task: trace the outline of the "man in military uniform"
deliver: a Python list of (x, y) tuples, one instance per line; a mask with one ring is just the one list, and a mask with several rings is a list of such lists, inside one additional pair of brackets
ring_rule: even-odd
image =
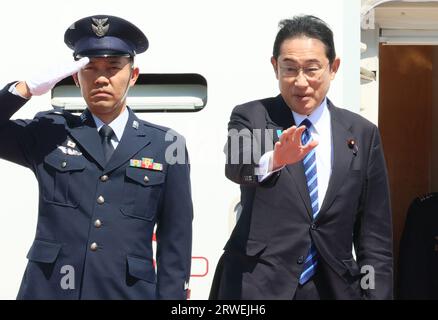
[[(173, 141), (168, 141), (169, 129), (140, 120), (126, 105), (127, 91), (135, 84), (140, 70), (134, 66), (134, 56), (147, 50), (149, 41), (134, 24), (120, 18), (111, 16), (92, 16), (76, 21), (65, 33), (65, 44), (74, 51), (75, 60), (72, 64), (32, 79), (7, 85), (0, 93), (0, 157), (29, 168), (35, 173), (39, 184), (39, 216), (35, 240), (27, 256), (29, 260), (18, 295), (18, 299), (186, 299), (190, 272), (193, 211), (191, 197), (189, 168), (184, 138), (173, 132)], [(47, 93), (60, 80), (72, 74), (89, 108), (80, 116), (54, 110), (37, 114), (33, 120), (10, 120), (11, 116), (25, 104), (31, 96)], [(166, 148), (183, 143), (183, 155), (178, 155), (176, 159), (166, 159)], [(157, 242), (156, 265), (153, 259), (152, 239), (155, 225)], [(72, 272), (74, 277), (65, 279)]]

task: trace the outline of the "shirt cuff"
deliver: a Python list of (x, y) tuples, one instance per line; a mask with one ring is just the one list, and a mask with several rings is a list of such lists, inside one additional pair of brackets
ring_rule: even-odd
[(275, 170), (272, 170), (272, 166), (273, 160), (272, 162), (273, 155), (273, 151), (269, 151), (264, 154), (260, 159), (258, 168), (257, 173), (259, 182), (262, 182), (268, 178), (274, 173), (279, 171), (285, 167), (283, 166)]
[(16, 88), (16, 85), (19, 83), (17, 82), (13, 83), (9, 88), (8, 91), (13, 94), (27, 100), (29, 100), (29, 98), (27, 98), (20, 94)]

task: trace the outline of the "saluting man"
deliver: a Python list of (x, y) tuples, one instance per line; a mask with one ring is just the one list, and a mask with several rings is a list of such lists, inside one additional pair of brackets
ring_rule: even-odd
[[(186, 299), (190, 274), (193, 210), (192, 206), (189, 167), (184, 138), (173, 132), (173, 141), (168, 141), (169, 129), (140, 120), (125, 103), (128, 90), (134, 85), (139, 75), (139, 69), (134, 66), (134, 56), (147, 50), (148, 40), (141, 30), (126, 20), (112, 16), (92, 16), (76, 21), (65, 33), (65, 44), (74, 51), (74, 62), (55, 71), (26, 81), (10, 83), (0, 93), (0, 157), (29, 168), (34, 172), (39, 184), (39, 216), (35, 240), (27, 256), (29, 260), (18, 295), (18, 299)], [(32, 96), (47, 93), (58, 81), (72, 74), (87, 104), (87, 108), (81, 116), (54, 110), (37, 114), (33, 120), (9, 120)], [(174, 159), (166, 159), (166, 148), (183, 143), (183, 154)], [(155, 264), (153, 260), (152, 240), (155, 225), (157, 246)], [(75, 273), (73, 284), (62, 280), (67, 271)]]

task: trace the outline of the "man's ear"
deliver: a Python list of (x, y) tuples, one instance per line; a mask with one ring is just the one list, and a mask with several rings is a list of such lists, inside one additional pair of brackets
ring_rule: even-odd
[(278, 67), (277, 60), (273, 55), (271, 58), (271, 63), (274, 69), (274, 70), (277, 80), (279, 79), (278, 74)]
[(136, 82), (139, 76), (140, 72), (138, 67), (135, 67), (132, 69), (130, 83), (130, 87), (134, 86), (134, 85)]
[(331, 80), (334, 80), (336, 74), (340, 66), (340, 58), (338, 57), (337, 56), (331, 66), (330, 72)]
[(78, 74), (76, 73), (72, 75), (73, 78), (76, 85), (76, 86), (80, 88), (80, 84), (78, 78)]

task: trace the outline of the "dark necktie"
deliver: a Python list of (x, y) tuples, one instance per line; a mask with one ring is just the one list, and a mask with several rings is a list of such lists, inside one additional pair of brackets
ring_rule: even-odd
[(114, 133), (111, 127), (107, 125), (103, 125), (101, 129), (99, 130), (99, 134), (101, 138), (104, 154), (106, 162), (107, 164), (114, 151), (114, 148), (112, 144), (111, 139), (113, 137)]
[[(303, 160), (304, 169), (307, 182), (307, 186), (311, 201), (311, 205), (312, 209), (313, 219), (315, 219), (319, 212), (318, 195), (317, 173), (316, 162), (315, 150), (313, 149)], [(311, 246), (308, 254), (304, 264), (303, 270), (300, 276), (299, 283), (302, 285), (308, 281), (316, 272), (316, 267), (318, 263), (318, 255), (313, 241), (311, 241)], [(302, 139), (303, 146), (312, 140), (309, 130), (312, 124), (308, 119), (304, 119), (300, 126), (304, 125), (307, 129), (303, 132)]]

